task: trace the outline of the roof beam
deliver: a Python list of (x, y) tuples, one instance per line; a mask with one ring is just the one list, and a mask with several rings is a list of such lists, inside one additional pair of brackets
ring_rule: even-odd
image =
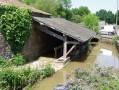
[(43, 32), (44, 32), (50, 35), (63, 41), (64, 41), (64, 37), (55, 33), (47, 28), (47, 27), (42, 26), (38, 25), (36, 25), (36, 28)]
[(73, 41), (67, 41), (67, 44), (81, 44), (79, 42)]

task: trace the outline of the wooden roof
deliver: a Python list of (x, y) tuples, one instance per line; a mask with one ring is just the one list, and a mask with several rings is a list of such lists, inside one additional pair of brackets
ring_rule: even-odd
[(84, 42), (97, 35), (96, 34), (94, 31), (90, 30), (89, 29), (84, 27), (83, 25), (74, 23), (64, 19), (60, 18), (53, 18), (55, 17), (47, 18), (37, 17), (33, 17), (34, 20), (40, 23), (42, 23), (42, 24), (55, 30), (66, 35), (75, 39), (79, 41)]
[[(0, 3), (1, 5), (10, 4), (24, 8), (31, 9), (33, 13), (38, 14), (39, 14), (40, 17), (40, 15), (51, 16), (51, 14), (45, 12), (37, 9), (35, 8), (20, 2), (16, 0), (0, 0)], [(37, 16), (38, 16), (38, 15), (37, 14)]]

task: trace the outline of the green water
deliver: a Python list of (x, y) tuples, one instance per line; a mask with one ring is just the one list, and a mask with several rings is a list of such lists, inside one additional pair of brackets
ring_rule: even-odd
[(63, 83), (66, 82), (66, 76), (72, 73), (72, 72), (77, 66), (84, 69), (90, 69), (91, 66), (98, 62), (100, 66), (102, 66), (111, 67), (111, 66), (116, 68), (119, 69), (119, 55), (115, 47), (111, 45), (103, 43), (99, 43), (98, 45), (94, 46), (93, 47), (92, 51), (89, 55), (77, 60), (72, 61), (68, 63), (65, 67), (54, 74), (50, 77), (44, 79), (40, 81), (40, 80), (33, 86), (33, 90), (52, 90), (52, 89), (55, 85), (55, 84), (59, 83)]

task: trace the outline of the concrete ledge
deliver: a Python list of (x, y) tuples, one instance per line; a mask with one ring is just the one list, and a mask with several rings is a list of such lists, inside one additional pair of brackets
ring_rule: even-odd
[(70, 57), (68, 57), (65, 59), (63, 59), (62, 57), (58, 59), (56, 59), (55, 63), (58, 63), (56, 64), (64, 66), (70, 61)]

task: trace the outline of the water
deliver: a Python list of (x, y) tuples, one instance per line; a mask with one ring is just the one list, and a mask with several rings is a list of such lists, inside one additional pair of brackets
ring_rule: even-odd
[(111, 66), (116, 68), (119, 69), (119, 55), (115, 47), (111, 45), (102, 43), (97, 44), (99, 45), (94, 46), (91, 53), (87, 56), (85, 56), (82, 58), (81, 59), (72, 61), (65, 66), (67, 67), (65, 67), (51, 76), (52, 77), (49, 77), (37, 82), (33, 87), (33, 90), (52, 90), (52, 88), (56, 85), (54, 84), (61, 83), (65, 83), (66, 81), (66, 76), (67, 78), (69, 74), (71, 74), (74, 69), (78, 66), (81, 68), (86, 69), (90, 69), (91, 66), (98, 62), (101, 67), (103, 66), (110, 67), (111, 67)]

